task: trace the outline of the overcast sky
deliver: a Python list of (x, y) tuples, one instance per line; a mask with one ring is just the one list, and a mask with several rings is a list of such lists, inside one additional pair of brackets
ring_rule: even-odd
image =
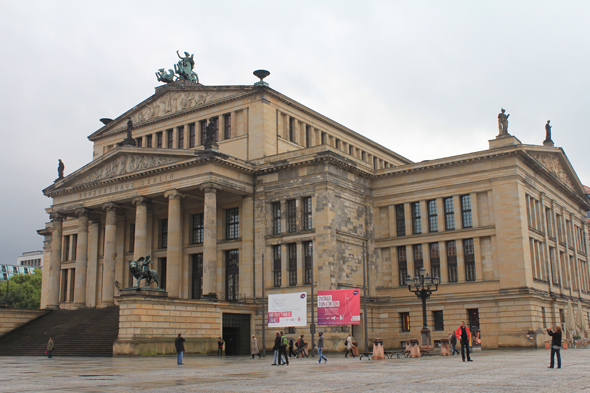
[(86, 137), (100, 127), (99, 117), (115, 118), (153, 94), (158, 83), (153, 72), (177, 63), (176, 50), (193, 52), (200, 82), (206, 85), (252, 84), (257, 81), (251, 72), (262, 67), (272, 73), (265, 81), (278, 91), (414, 161), (436, 158), (488, 149), (488, 141), (498, 134), (497, 115), (503, 106), (510, 115), (509, 132), (526, 144), (543, 144), (545, 121), (552, 120), (554, 144), (564, 149), (583, 183), (590, 184), (590, 170), (587, 163), (590, 79), (590, 1), (300, 1), (180, 1), (16, 1), (0, 0), (0, 57), (3, 70), (0, 92), (0, 161), (4, 172), (0, 209), (3, 222), (0, 243), (0, 263), (14, 263), (22, 252), (43, 248), (42, 238), (36, 233), (49, 219), (44, 209), (52, 202), (40, 192), (57, 178), (57, 158), (64, 160), (67, 175), (92, 160), (92, 146)]

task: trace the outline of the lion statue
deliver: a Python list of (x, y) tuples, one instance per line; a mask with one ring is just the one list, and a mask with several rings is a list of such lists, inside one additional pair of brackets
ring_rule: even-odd
[(149, 267), (152, 263), (150, 256), (150, 255), (145, 257), (141, 257), (136, 261), (131, 261), (129, 264), (129, 268), (131, 273), (136, 280), (136, 284), (134, 288), (139, 288), (141, 280), (146, 279), (146, 287), (148, 287), (152, 282), (156, 282), (157, 288), (161, 287), (157, 276), (159, 276), (157, 271)]

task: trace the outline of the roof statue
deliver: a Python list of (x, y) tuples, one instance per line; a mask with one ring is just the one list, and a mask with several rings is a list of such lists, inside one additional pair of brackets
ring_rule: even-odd
[(545, 146), (554, 146), (554, 144), (551, 138), (551, 130), (552, 126), (550, 124), (550, 120), (547, 120), (547, 122), (545, 126), (546, 133), (546, 137), (542, 144)]
[(65, 166), (61, 159), (58, 159), (58, 179), (56, 179), (56, 181), (64, 178), (64, 172)]
[(211, 117), (209, 120), (208, 124), (205, 128), (205, 137), (204, 146), (205, 150), (216, 149), (218, 146), (216, 142), (217, 138), (218, 124), (215, 118)]
[(499, 135), (497, 136), (505, 136), (509, 135), (507, 129), (508, 131), (508, 118), (510, 115), (505, 114), (505, 109), (501, 107), (501, 112), (498, 116)]
[(117, 145), (122, 146), (136, 146), (136, 142), (134, 138), (132, 136), (132, 131), (134, 127), (133, 124), (131, 117), (128, 117), (126, 133), (126, 137), (123, 141), (118, 143)]
[[(189, 52), (184, 52), (184, 57), (180, 55), (177, 49), (177, 55), (180, 59), (177, 64), (174, 64), (174, 70), (170, 69), (166, 72), (164, 68), (160, 68), (156, 74), (157, 80), (160, 82), (169, 83), (174, 81), (183, 80), (187, 80), (192, 82), (199, 83), (198, 76), (193, 70), (194, 68), (194, 54), (189, 54)], [(174, 78), (176, 73), (176, 80)]]

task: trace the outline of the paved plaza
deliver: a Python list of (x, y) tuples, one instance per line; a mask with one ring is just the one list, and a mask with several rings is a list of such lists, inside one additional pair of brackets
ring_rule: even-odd
[(569, 349), (562, 350), (563, 364), (562, 369), (548, 369), (549, 350), (492, 350), (474, 354), (472, 363), (462, 363), (460, 356), (450, 357), (433, 356), (420, 359), (394, 359), (382, 361), (372, 361), (344, 358), (343, 353), (329, 355), (329, 363), (317, 365), (317, 358), (292, 359), (289, 366), (271, 366), (272, 357), (253, 360), (247, 357), (185, 356), (185, 365), (177, 366), (175, 357), (168, 356), (135, 358), (123, 357), (114, 358), (44, 357), (0, 357), (0, 392), (259, 392), (263, 391), (292, 392), (339, 392), (343, 391), (364, 392), (539, 392), (590, 392), (590, 349)]

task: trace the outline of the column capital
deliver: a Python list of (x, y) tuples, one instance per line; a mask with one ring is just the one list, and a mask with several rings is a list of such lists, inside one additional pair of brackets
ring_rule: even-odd
[(142, 197), (137, 197), (132, 199), (132, 203), (136, 205), (139, 205), (144, 206), (151, 203), (151, 201), (149, 198), (141, 196)]
[(171, 189), (173, 190), (169, 190), (165, 191), (164, 196), (165, 198), (174, 199), (179, 199), (185, 196), (185, 194), (175, 189)]
[(80, 217), (84, 216), (88, 217), (90, 213), (90, 210), (86, 208), (80, 208), (75, 211), (75, 215), (78, 217)]
[(110, 202), (103, 204), (102, 208), (108, 212), (113, 211), (115, 211), (121, 207), (117, 204)]
[(63, 214), (59, 213), (50, 213), (50, 218), (52, 222), (58, 221), (62, 221), (66, 218)]
[(218, 192), (216, 191), (221, 189), (221, 187), (213, 183), (204, 183), (198, 188), (202, 191), (206, 193), (216, 193)]

